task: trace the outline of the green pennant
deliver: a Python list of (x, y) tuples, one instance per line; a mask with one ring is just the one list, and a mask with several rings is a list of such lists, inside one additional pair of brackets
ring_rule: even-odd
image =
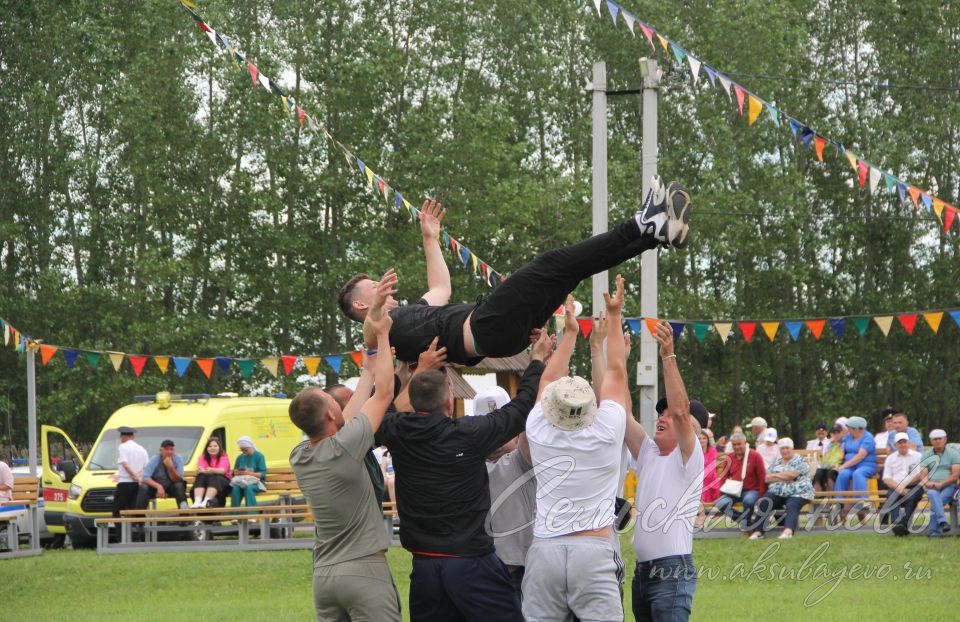
[(849, 319), (854, 325), (857, 329), (860, 336), (864, 335), (869, 325), (870, 319), (869, 317), (854, 317)]
[(91, 369), (95, 369), (99, 362), (101, 357), (101, 353), (97, 352), (85, 352), (85, 357)]
[(884, 179), (887, 191), (892, 193), (895, 192), (896, 185), (896, 181), (894, 177), (888, 173), (884, 173)]
[(779, 114), (779, 110), (771, 104), (767, 103), (767, 109), (770, 117), (776, 126), (780, 126)]
[(237, 366), (240, 368), (242, 375), (244, 379), (248, 379), (251, 375), (256, 365), (256, 361), (251, 359), (237, 359), (236, 362)]
[(691, 324), (696, 340), (701, 343), (703, 342), (708, 331), (710, 327), (710, 323), (701, 323), (697, 322)]

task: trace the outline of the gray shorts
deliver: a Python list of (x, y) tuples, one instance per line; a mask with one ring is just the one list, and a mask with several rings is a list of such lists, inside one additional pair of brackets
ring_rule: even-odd
[(384, 555), (380, 554), (328, 566), (314, 567), (313, 589), (316, 618), (319, 622), (380, 622), (401, 622), (399, 597)]
[(624, 618), (621, 590), (625, 569), (618, 553), (608, 538), (583, 536), (562, 536), (545, 539), (535, 538), (527, 554), (522, 589), (523, 597), (522, 612), (528, 622), (572, 620), (574, 615), (584, 622), (621, 622)]

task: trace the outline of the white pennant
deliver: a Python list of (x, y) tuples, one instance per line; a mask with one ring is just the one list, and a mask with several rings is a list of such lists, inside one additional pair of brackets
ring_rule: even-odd
[(596, 7), (598, 14), (598, 16), (602, 16), (601, 7), (601, 0), (594, 0), (594, 3)]
[(629, 29), (634, 38), (636, 35), (634, 28), (636, 17), (630, 13), (625, 10), (621, 9), (621, 13), (628, 26)]
[(719, 78), (723, 87), (727, 94), (729, 99), (732, 101), (731, 88), (731, 80), (722, 74), (718, 74), (718, 78)]
[(687, 58), (693, 78), (693, 82), (695, 86), (698, 84), (699, 74), (701, 66), (701, 61), (688, 54)]
[(878, 169), (871, 167), (869, 175), (870, 187), (870, 193), (874, 194), (882, 175)]
[(272, 92), (270, 86), (270, 80), (263, 74), (261, 72), (258, 76), (258, 80), (261, 85), (267, 92)]
[(219, 51), (220, 47), (215, 31), (214, 32), (212, 28), (203, 32), (208, 36), (215, 48)]

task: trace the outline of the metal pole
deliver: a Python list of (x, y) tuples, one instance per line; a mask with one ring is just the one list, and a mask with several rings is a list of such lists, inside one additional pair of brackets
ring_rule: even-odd
[(31, 477), (35, 474), (36, 468), (38, 463), (37, 458), (37, 435), (36, 402), (35, 359), (35, 349), (29, 345), (26, 349), (27, 373), (28, 440), (29, 456), (29, 466)]
[[(601, 61), (593, 64), (593, 77), (591, 88), (593, 92), (592, 103), (592, 212), (593, 236), (606, 232), (608, 228), (607, 158), (607, 104), (605, 63)], [(608, 271), (604, 271), (592, 276), (592, 317), (598, 317), (605, 308), (603, 294), (609, 287)]]
[[(658, 145), (658, 92), (661, 73), (656, 60), (644, 58), (640, 60), (643, 83), (642, 108), (642, 200), (646, 198), (652, 177), (657, 174)], [(651, 435), (655, 429), (655, 405), (658, 398), (658, 351), (656, 341), (643, 328), (641, 332), (640, 359), (638, 363), (637, 380), (640, 390), (640, 422)], [(658, 311), (658, 251), (654, 249), (641, 254), (641, 316), (656, 319)]]

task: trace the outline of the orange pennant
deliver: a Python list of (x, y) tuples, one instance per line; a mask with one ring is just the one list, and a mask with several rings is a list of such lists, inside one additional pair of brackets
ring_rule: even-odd
[(826, 320), (808, 320), (806, 324), (808, 328), (814, 336), (815, 340), (819, 340), (821, 336), (826, 324)]
[(827, 139), (821, 136), (817, 135), (815, 138), (815, 152), (819, 161), (823, 162), (823, 154), (824, 148), (827, 142)]
[(195, 360), (198, 367), (200, 367), (206, 378), (209, 379), (211, 378), (212, 371), (214, 363), (214, 358), (199, 358)]
[(909, 186), (908, 191), (909, 195), (913, 201), (916, 210), (920, 209), (919, 208), (920, 192), (919, 188), (913, 186)]
[(350, 357), (354, 363), (358, 368), (362, 369), (363, 357), (361, 351), (358, 350), (350, 353)]
[(46, 366), (55, 353), (58, 351), (58, 346), (46, 345), (41, 344), (39, 347), (41, 356), (42, 365)]
[(644, 321), (652, 337), (655, 337), (656, 333), (656, 327), (658, 323), (659, 323), (657, 319), (653, 318), (644, 318)]

